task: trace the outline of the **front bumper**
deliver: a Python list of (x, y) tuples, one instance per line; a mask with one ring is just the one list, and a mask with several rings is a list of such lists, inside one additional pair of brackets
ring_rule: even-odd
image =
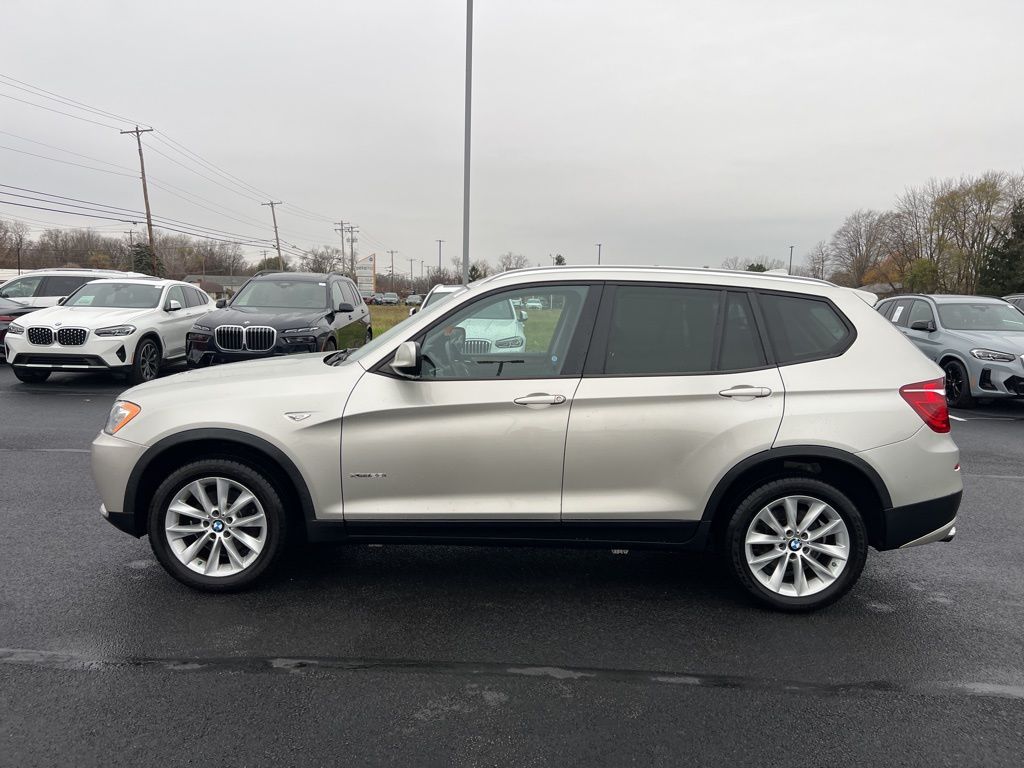
[(969, 372), (971, 392), (974, 397), (985, 398), (1024, 397), (1024, 369), (1019, 358), (1011, 363), (981, 361), (971, 358)]
[(137, 537), (141, 536), (145, 531), (145, 509), (141, 515), (123, 513), (129, 506), (126, 502), (126, 493), (132, 471), (147, 449), (146, 446), (100, 432), (92, 443), (91, 458), (93, 477), (102, 502), (101, 515), (119, 529)]
[(13, 336), (8, 333), (4, 340), (9, 364), (18, 367), (41, 370), (66, 371), (77, 371), (123, 369), (130, 365), (135, 341), (133, 337), (98, 337), (91, 333), (83, 345), (66, 346), (55, 343), (48, 345), (30, 344), (24, 335)]
[(303, 337), (313, 340), (292, 342), (291, 338), (278, 336), (273, 348), (265, 352), (238, 351), (222, 350), (215, 343), (212, 336), (190, 332), (186, 341), (186, 365), (192, 368), (235, 362), (263, 359), (276, 356), (307, 353), (320, 351), (322, 344), (318, 337), (310, 335)]

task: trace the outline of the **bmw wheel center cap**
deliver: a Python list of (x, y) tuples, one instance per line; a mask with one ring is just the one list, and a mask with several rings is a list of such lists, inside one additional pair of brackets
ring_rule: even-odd
[(799, 551), (802, 545), (800, 540), (796, 538), (792, 538), (789, 543), (789, 548), (794, 552)]
[(215, 532), (220, 533), (225, 528), (223, 521), (217, 520), (212, 523), (212, 528)]

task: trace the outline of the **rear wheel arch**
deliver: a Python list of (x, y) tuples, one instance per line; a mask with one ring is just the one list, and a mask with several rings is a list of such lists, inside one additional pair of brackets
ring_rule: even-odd
[(789, 446), (784, 448), (768, 450), (751, 456), (737, 464), (719, 481), (706, 504), (701, 523), (711, 528), (710, 546), (719, 547), (723, 542), (726, 527), (735, 508), (754, 490), (772, 480), (803, 477), (820, 480), (834, 486), (852, 501), (862, 516), (868, 531), (869, 543), (876, 545), (885, 539), (883, 511), (892, 507), (891, 498), (883, 480), (871, 466), (853, 454), (842, 450), (823, 446)]
[(189, 430), (163, 439), (147, 450), (132, 471), (125, 492), (124, 513), (130, 515), (135, 525), (135, 533), (140, 536), (145, 532), (148, 512), (154, 493), (166, 477), (180, 467), (202, 458), (220, 458), (243, 463), (265, 475), (280, 496), (290, 520), (304, 528), (304, 523), (314, 520), (314, 509), (310, 493), (296, 466), (281, 450), (261, 438), (241, 431), (217, 428)]

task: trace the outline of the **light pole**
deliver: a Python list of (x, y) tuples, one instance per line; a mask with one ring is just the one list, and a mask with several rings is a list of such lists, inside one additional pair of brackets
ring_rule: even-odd
[(436, 240), (438, 246), (438, 270), (439, 276), (442, 269), (442, 244), (446, 242), (446, 241), (440, 239)]
[(790, 251), (789, 264), (789, 268), (788, 273), (792, 276), (793, 262), (793, 252), (795, 246), (792, 245), (789, 247)]
[(472, 82), (472, 44), (473, 22), (473, 0), (467, 0), (466, 55), (465, 102), (464, 162), (464, 195), (462, 281), (464, 285), (468, 285), (469, 279), (469, 224), (470, 202), (470, 158), (471, 136), (471, 104)]
[(598, 243), (596, 244), (597, 250), (597, 264), (600, 265), (601, 263), (601, 255), (602, 243)]

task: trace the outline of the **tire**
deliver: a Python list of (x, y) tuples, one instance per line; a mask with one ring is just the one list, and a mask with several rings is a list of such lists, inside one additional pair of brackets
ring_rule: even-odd
[[(815, 610), (835, 602), (853, 587), (862, 572), (867, 556), (867, 532), (861, 515), (851, 501), (837, 488), (813, 478), (793, 477), (769, 482), (756, 489), (739, 504), (727, 525), (725, 543), (732, 571), (743, 588), (761, 603), (782, 611), (799, 612)], [(776, 521), (774, 526), (767, 521), (769, 516)], [(799, 525), (806, 522), (807, 530), (801, 530)]]
[(26, 369), (18, 366), (12, 366), (13, 373), (20, 382), (32, 384), (45, 382), (51, 374), (51, 371), (47, 370)]
[[(226, 459), (205, 459), (181, 467), (166, 478), (154, 494), (149, 513), (147, 529), (153, 553), (168, 573), (183, 584), (198, 590), (212, 592), (231, 592), (247, 588), (265, 576), (281, 559), (288, 540), (288, 527), (280, 495), (262, 472), (246, 464)], [(197, 484), (206, 491), (208, 506), (193, 491)], [(233, 510), (244, 493), (250, 494), (252, 498)], [(236, 511), (241, 514), (225, 515), (219, 505), (227, 502), (227, 512)], [(171, 509), (172, 505), (178, 510), (189, 509), (187, 514)]]
[(325, 341), (323, 346), (322, 351), (327, 352), (331, 352), (336, 350), (337, 346), (334, 338), (329, 336)]
[(364, 340), (364, 345), (372, 341), (373, 337), (373, 333), (372, 328), (368, 328), (365, 335)]
[(147, 337), (140, 341), (136, 348), (134, 357), (128, 373), (129, 384), (136, 385), (154, 380), (159, 376), (161, 360), (161, 350), (156, 341)]
[(949, 407), (965, 409), (973, 408), (976, 404), (976, 399), (971, 395), (969, 376), (965, 366), (959, 361), (955, 359), (950, 359), (942, 366), (945, 374), (947, 403)]

